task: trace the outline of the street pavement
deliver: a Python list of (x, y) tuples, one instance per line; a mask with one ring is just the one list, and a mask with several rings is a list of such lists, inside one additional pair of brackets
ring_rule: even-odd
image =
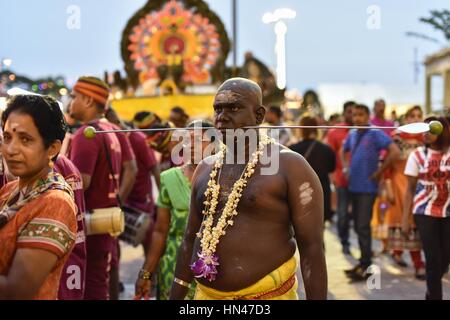
[[(328, 277), (328, 298), (332, 300), (423, 300), (425, 295), (425, 281), (420, 281), (414, 278), (414, 269), (408, 254), (404, 253), (404, 258), (408, 263), (408, 267), (404, 268), (396, 266), (388, 255), (375, 255), (373, 261), (375, 274), (367, 282), (357, 283), (350, 283), (343, 270), (351, 268), (356, 264), (359, 253), (356, 236), (352, 231), (351, 236), (352, 256), (346, 256), (341, 253), (341, 246), (335, 229), (335, 223), (326, 226), (325, 237), (325, 242)], [(120, 270), (121, 280), (124, 284), (126, 290), (121, 295), (122, 300), (132, 299), (134, 294), (134, 283), (143, 262), (143, 251), (141, 247), (136, 248), (122, 243), (121, 261)], [(443, 281), (444, 299), (450, 300), (450, 275), (446, 274)], [(305, 299), (303, 284), (299, 283), (299, 295), (301, 299)], [(373, 245), (375, 253), (380, 251), (380, 242), (375, 240)], [(298, 275), (301, 283), (301, 273), (299, 269)]]

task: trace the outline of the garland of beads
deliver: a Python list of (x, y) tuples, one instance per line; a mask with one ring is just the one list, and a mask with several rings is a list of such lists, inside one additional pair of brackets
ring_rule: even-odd
[(215, 253), (220, 237), (226, 234), (225, 229), (229, 226), (233, 226), (233, 217), (238, 216), (237, 207), (242, 195), (243, 191), (247, 184), (249, 178), (254, 174), (256, 165), (263, 154), (263, 150), (267, 144), (274, 143), (273, 139), (263, 135), (257, 150), (253, 153), (251, 158), (240, 178), (236, 181), (226, 204), (216, 226), (212, 227), (217, 206), (220, 191), (219, 178), (216, 182), (217, 172), (221, 170), (226, 151), (226, 146), (222, 145), (213, 169), (210, 175), (210, 179), (205, 194), (206, 201), (204, 202), (205, 208), (202, 212), (204, 219), (202, 223), (203, 230), (197, 233), (197, 237), (201, 239), (202, 256), (207, 257), (212, 257)]

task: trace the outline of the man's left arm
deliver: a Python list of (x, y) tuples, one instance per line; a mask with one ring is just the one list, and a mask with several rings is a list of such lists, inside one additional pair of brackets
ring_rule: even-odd
[(286, 156), (286, 177), (288, 184), (288, 198), (292, 222), (295, 232), (298, 247), (300, 255), (301, 267), (307, 299), (312, 300), (327, 299), (327, 274), (324, 250), (323, 234), (324, 230), (323, 223), (324, 216), (323, 205), (323, 192), (319, 179), (308, 163), (301, 157), (293, 153)]
[(377, 181), (380, 179), (384, 171), (392, 166), (394, 161), (395, 161), (399, 158), (401, 154), (400, 150), (390, 137), (388, 137), (383, 131), (378, 137), (377, 142), (381, 148), (387, 150), (387, 154), (379, 169), (373, 174), (371, 178)]
[(380, 171), (382, 172), (391, 166), (392, 166), (393, 162), (397, 160), (400, 156), (400, 150), (396, 144), (395, 143), (391, 143), (388, 147), (387, 149), (388, 153), (386, 158), (383, 162), (382, 166), (380, 167)]
[(136, 180), (137, 168), (136, 160), (132, 158), (132, 160), (127, 161), (122, 164), (122, 178), (120, 184), (119, 195), (123, 202), (125, 202), (132, 190), (134, 186)]
[(123, 203), (125, 202), (132, 190), (136, 179), (136, 175), (138, 170), (135, 155), (131, 146), (129, 139), (125, 134), (121, 133), (116, 133), (121, 148), (122, 166), (120, 182), (119, 191), (119, 196)]

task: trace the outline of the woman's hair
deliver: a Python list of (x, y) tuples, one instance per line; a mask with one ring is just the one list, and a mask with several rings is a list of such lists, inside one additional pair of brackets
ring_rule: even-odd
[(435, 144), (440, 151), (446, 151), (450, 146), (450, 126), (445, 117), (439, 117), (431, 116), (424, 120), (425, 123), (428, 123), (432, 121), (438, 121), (443, 125), (443, 129), (442, 133), (438, 136), (438, 138), (434, 144)]
[(321, 106), (321, 105), (318, 94), (313, 90), (308, 90), (304, 93), (303, 98), (302, 106), (304, 107), (308, 106), (306, 104), (307, 97), (310, 95), (312, 96), (315, 103), (319, 106)]
[(405, 118), (407, 118), (411, 116), (414, 111), (419, 111), (423, 116), (423, 112), (421, 107), (417, 105), (415, 106), (414, 106), (407, 110), (407, 112), (405, 114)]
[(210, 122), (206, 120), (195, 120), (191, 122), (190, 122), (187, 127), (190, 128), (196, 127), (201, 128), (214, 128), (214, 125)]
[(57, 101), (53, 98), (49, 96), (31, 95), (15, 95), (7, 103), (7, 107), (2, 115), (2, 129), (4, 129), (6, 121), (12, 112), (17, 112), (31, 116), (44, 142), (45, 149), (48, 149), (51, 144), (57, 140), (62, 141), (64, 140), (68, 127), (63, 114)]
[[(313, 117), (307, 116), (301, 118), (300, 123), (301, 126), (317, 126), (318, 124), (317, 119)], [(301, 131), (303, 139), (307, 139), (308, 138), (313, 134), (317, 135), (319, 133), (318, 132), (317, 128), (302, 128)]]
[[(214, 128), (214, 125), (210, 122), (206, 120), (195, 120), (191, 122), (190, 122), (187, 127), (189, 128)], [(212, 134), (207, 134), (207, 136), (213, 143), (215, 140), (215, 136)], [(205, 129), (207, 130), (209, 129)]]

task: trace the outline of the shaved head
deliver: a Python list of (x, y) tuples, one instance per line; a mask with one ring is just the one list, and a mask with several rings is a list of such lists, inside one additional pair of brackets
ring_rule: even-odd
[(219, 129), (234, 129), (249, 126), (259, 125), (263, 122), (265, 114), (265, 109), (262, 103), (262, 91), (258, 84), (250, 80), (242, 78), (231, 78), (223, 83), (219, 88), (215, 97), (214, 104), (215, 126)]
[(256, 106), (262, 106), (262, 91), (258, 84), (252, 80), (236, 77), (238, 78), (231, 78), (226, 81), (219, 87), (217, 95), (221, 95), (221, 93), (228, 92), (227, 96), (232, 99), (238, 98), (239, 96), (250, 101)]

